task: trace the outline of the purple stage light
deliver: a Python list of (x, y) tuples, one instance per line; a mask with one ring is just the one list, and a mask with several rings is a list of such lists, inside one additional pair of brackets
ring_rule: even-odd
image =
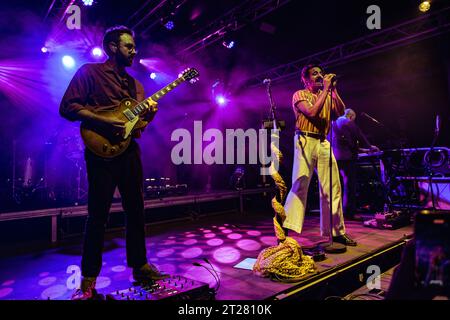
[(237, 240), (242, 238), (242, 235), (235, 233), (231, 233), (233, 234), (230, 234), (226, 237), (233, 240)]
[(155, 72), (151, 72), (153, 73), (150, 73), (150, 77), (152, 80), (156, 79), (157, 76)]
[(0, 291), (0, 298), (3, 298), (7, 296), (14, 291), (12, 290), (14, 289), (7, 287), (3, 288), (1, 288)]
[(91, 55), (96, 58), (99, 58), (103, 56), (103, 52), (101, 48), (99, 47), (94, 47), (91, 51)]
[(261, 247), (260, 243), (254, 240), (246, 239), (238, 241), (236, 245), (241, 249), (247, 251), (255, 251), (260, 249)]
[(185, 250), (181, 253), (181, 256), (186, 259), (190, 259), (198, 257), (203, 253), (203, 250), (201, 248), (197, 247), (193, 247)]
[(126, 267), (123, 265), (118, 265), (111, 268), (112, 273), (113, 272), (117, 272), (116, 273), (122, 272), (126, 270)]
[(232, 49), (235, 45), (235, 41), (231, 40), (232, 41), (224, 41), (222, 42), (223, 46), (229, 49)]
[(64, 55), (62, 59), (63, 66), (67, 69), (71, 69), (75, 66), (75, 62), (74, 58), (68, 55)]
[(192, 245), (197, 243), (198, 241), (195, 239), (191, 239), (184, 241), (183, 244), (186, 245)]
[(247, 231), (247, 234), (251, 236), (260, 236), (261, 234), (261, 232), (256, 230), (249, 230), (251, 231)]
[(237, 261), (240, 257), (240, 252), (236, 249), (232, 247), (223, 247), (214, 251), (213, 256), (216, 261), (222, 263), (226, 264), (227, 263), (232, 263)]
[(52, 285), (55, 281), (56, 283), (57, 278), (55, 277), (50, 277), (52, 276), (44, 278), (40, 280), (39, 280), (38, 284), (41, 286), (48, 287), (46, 286)]
[(165, 28), (168, 30), (173, 30), (175, 26), (174, 22), (171, 20), (170, 20), (164, 24)]
[(223, 244), (224, 242), (223, 240), (216, 238), (212, 239), (211, 239), (207, 241), (207, 245), (212, 246), (219, 246)]
[(163, 250), (161, 250), (155, 255), (159, 258), (163, 258), (171, 255), (176, 251), (173, 249), (167, 249)]
[(93, 2), (93, 0), (82, 0), (83, 4), (86, 6), (92, 6)]
[(48, 52), (48, 48), (44, 46), (41, 48), (41, 52), (43, 53), (47, 53)]
[(41, 295), (41, 299), (45, 300), (49, 299), (51, 300), (55, 300), (63, 296), (66, 292), (68, 290), (66, 286), (64, 285), (59, 284), (57, 285), (56, 285), (49, 287), (43, 291), (42, 291)]
[(101, 289), (108, 287), (111, 283), (111, 279), (108, 277), (98, 277), (96, 283), (96, 288)]
[(215, 99), (216, 103), (220, 106), (225, 106), (227, 102), (227, 99), (222, 95), (217, 95)]
[(206, 238), (214, 238), (216, 235), (213, 233), (207, 233), (203, 236)]

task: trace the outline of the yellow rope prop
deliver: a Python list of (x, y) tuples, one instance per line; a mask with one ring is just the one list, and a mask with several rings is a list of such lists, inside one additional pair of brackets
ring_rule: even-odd
[[(316, 273), (316, 268), (313, 259), (309, 256), (303, 255), (301, 248), (297, 241), (290, 237), (286, 237), (283, 229), (279, 222), (283, 222), (286, 216), (282, 203), (286, 197), (287, 191), (286, 185), (282, 177), (276, 169), (273, 160), (270, 167), (271, 175), (279, 191), (279, 201), (276, 195), (271, 200), (272, 207), (275, 213), (273, 220), (275, 234), (279, 243), (278, 245), (269, 247), (261, 251), (253, 268), (253, 272), (258, 275), (264, 277), (270, 277), (277, 280), (299, 280), (310, 273)], [(279, 164), (281, 164), (283, 157), (282, 153), (272, 141), (271, 148), (272, 155), (275, 155)], [(272, 140), (279, 139), (278, 131), (272, 134)]]
[(311, 273), (315, 273), (316, 269), (313, 259), (309, 256), (303, 255), (301, 248), (296, 240), (290, 237), (286, 237), (285, 241), (276, 246), (269, 247), (265, 249), (260, 253), (256, 262), (253, 268), (254, 273), (263, 277), (270, 277), (276, 280), (299, 280), (307, 275)]

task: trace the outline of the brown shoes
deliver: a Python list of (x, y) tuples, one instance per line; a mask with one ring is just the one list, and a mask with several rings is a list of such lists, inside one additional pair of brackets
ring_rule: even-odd
[(140, 268), (137, 268), (133, 269), (133, 277), (135, 281), (140, 282), (144, 282), (160, 280), (165, 279), (170, 277), (170, 275), (161, 273), (157, 268), (157, 267), (152, 264), (146, 264)]

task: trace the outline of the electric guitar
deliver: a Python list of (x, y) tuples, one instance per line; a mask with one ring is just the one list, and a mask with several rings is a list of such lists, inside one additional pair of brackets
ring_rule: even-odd
[(188, 81), (192, 83), (198, 80), (199, 72), (193, 68), (188, 68), (175, 80), (140, 103), (131, 98), (127, 98), (121, 101), (118, 107), (113, 110), (101, 111), (96, 112), (109, 118), (113, 118), (125, 121), (125, 129), (122, 134), (116, 134), (108, 131), (100, 126), (96, 126), (88, 122), (82, 122), (80, 128), (82, 139), (85, 145), (90, 151), (99, 156), (105, 158), (113, 158), (123, 153), (128, 147), (131, 141), (132, 133), (146, 126), (149, 123), (140, 117), (148, 107), (147, 102), (150, 99), (157, 101), (183, 82)]

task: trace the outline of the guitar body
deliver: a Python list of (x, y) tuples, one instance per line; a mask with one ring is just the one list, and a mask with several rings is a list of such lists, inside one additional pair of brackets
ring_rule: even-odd
[(148, 98), (141, 102), (128, 98), (121, 101), (118, 107), (113, 110), (107, 110), (97, 111), (96, 113), (108, 118), (123, 120), (125, 123), (125, 132), (118, 135), (105, 129), (101, 124), (93, 124), (89, 122), (82, 122), (80, 127), (82, 140), (87, 148), (96, 155), (103, 158), (113, 158), (122, 154), (128, 147), (131, 141), (133, 131), (141, 129), (149, 123), (141, 119), (141, 115), (148, 109), (148, 103), (149, 99), (155, 102), (182, 83), (188, 81), (192, 83), (196, 81), (199, 74), (197, 70), (193, 68), (188, 68), (182, 72), (178, 78)]
[(133, 131), (144, 127), (149, 123), (137, 117), (131, 121), (127, 117), (124, 112), (131, 109), (139, 103), (135, 100), (130, 98), (122, 100), (117, 108), (113, 110), (101, 111), (95, 112), (109, 118), (114, 118), (122, 120), (126, 122), (125, 126), (126, 130), (125, 135), (116, 135), (111, 132), (107, 132), (102, 126), (94, 126), (90, 123), (84, 122), (80, 125), (81, 136), (85, 145), (91, 152), (100, 157), (105, 158), (113, 158), (118, 156), (124, 152), (128, 147), (131, 141)]

